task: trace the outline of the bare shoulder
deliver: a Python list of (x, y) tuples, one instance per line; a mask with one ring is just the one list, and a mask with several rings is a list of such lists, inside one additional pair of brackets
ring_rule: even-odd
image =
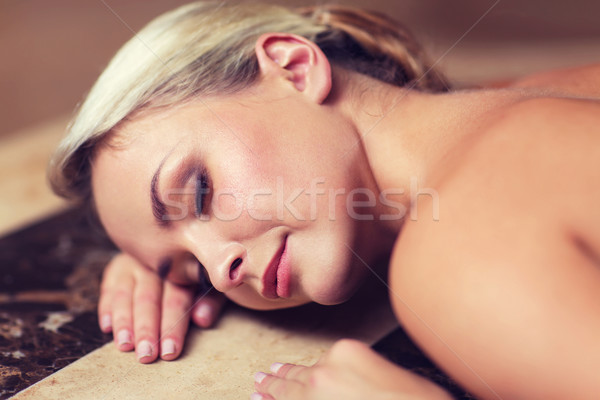
[[(600, 101), (577, 99), (543, 98), (523, 101), (509, 108), (487, 128), (483, 139), (461, 171), (450, 184), (458, 196), (463, 197), (475, 186), (484, 187), (496, 201), (506, 200), (502, 205), (514, 211), (525, 210), (531, 218), (537, 218), (540, 223), (551, 224), (576, 237), (600, 255), (600, 163)], [(483, 202), (491, 199), (478, 199)]]
[(593, 398), (600, 389), (593, 372), (600, 354), (600, 264), (582, 250), (576, 239), (586, 240), (591, 253), (600, 249), (600, 214), (597, 206), (600, 202), (600, 106), (592, 101), (543, 99), (523, 102), (508, 109), (492, 123), (461, 167), (435, 195), (423, 195), (418, 199), (416, 218), (407, 222), (394, 248), (390, 270), (391, 296), (396, 314), (407, 330), (437, 363), (480, 398)]
[(510, 85), (512, 87), (545, 89), (567, 96), (577, 96), (597, 98), (600, 99), (600, 63), (595, 64), (552, 70), (533, 74), (517, 80)]
[(600, 100), (549, 97), (528, 99), (508, 107), (497, 114), (486, 127), (477, 146), (473, 149), (459, 174), (455, 176), (454, 185), (475, 179), (481, 169), (504, 176), (503, 183), (524, 184), (531, 188), (544, 189), (535, 182), (548, 182), (542, 178), (552, 179), (556, 190), (570, 184), (583, 184), (576, 177), (598, 178), (600, 154)]
[[(556, 194), (544, 200), (548, 202), (563, 202), (567, 197), (555, 195), (569, 190), (575, 193), (589, 192), (600, 177), (600, 100), (553, 98), (531, 98), (519, 102), (500, 111), (489, 121), (476, 144), (470, 150), (460, 167), (445, 184), (448, 190), (461, 196), (489, 195), (489, 190), (496, 190), (495, 199), (504, 198), (524, 205), (532, 200), (536, 203), (539, 196)], [(525, 197), (523, 191), (531, 194)]]

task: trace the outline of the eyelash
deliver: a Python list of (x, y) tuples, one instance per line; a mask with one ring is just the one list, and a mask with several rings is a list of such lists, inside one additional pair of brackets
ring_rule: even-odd
[(208, 174), (204, 171), (198, 174), (196, 178), (196, 183), (195, 206), (195, 212), (197, 216), (203, 215), (202, 214), (204, 210), (204, 205), (206, 196), (205, 195), (209, 193), (209, 181)]

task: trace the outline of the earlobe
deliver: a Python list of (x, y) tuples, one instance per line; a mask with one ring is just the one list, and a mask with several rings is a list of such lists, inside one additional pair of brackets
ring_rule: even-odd
[(297, 90), (316, 103), (322, 103), (329, 94), (332, 82), (330, 65), (327, 58), (316, 44), (298, 35), (281, 33), (268, 33), (262, 35), (257, 41), (255, 49), (260, 69), (263, 76), (267, 77), (282, 78), (292, 83)]

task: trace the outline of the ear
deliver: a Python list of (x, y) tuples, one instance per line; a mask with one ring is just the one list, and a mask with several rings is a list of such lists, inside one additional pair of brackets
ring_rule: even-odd
[(321, 104), (329, 94), (331, 90), (332, 81), (330, 64), (327, 58), (318, 46), (312, 42), (298, 35), (282, 33), (268, 33), (260, 36), (255, 45), (255, 49), (261, 73), (265, 77), (283, 78), (292, 83), (297, 90), (305, 95), (311, 100)]

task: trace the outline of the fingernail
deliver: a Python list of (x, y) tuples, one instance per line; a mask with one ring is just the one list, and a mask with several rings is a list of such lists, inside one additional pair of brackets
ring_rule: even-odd
[(250, 397), (250, 400), (263, 400), (263, 396), (261, 394), (257, 393), (253, 393)]
[(175, 354), (176, 350), (175, 349), (175, 344), (174, 340), (170, 339), (167, 339), (163, 341), (161, 348), (162, 352), (161, 355), (164, 356)]
[(111, 315), (110, 315), (106, 314), (108, 315), (103, 315), (100, 322), (101, 328), (104, 331), (109, 331), (112, 326), (112, 322)]
[(143, 358), (152, 356), (152, 349), (151, 344), (147, 341), (146, 340), (139, 342), (136, 348), (137, 348), (137, 355), (139, 361)]
[(275, 363), (274, 363), (270, 366), (270, 370), (274, 373), (277, 373), (278, 371), (284, 364), (277, 362)]
[(118, 332), (117, 337), (117, 341), (119, 345), (129, 344), (132, 342), (131, 335), (129, 331), (125, 329), (123, 329)]
[(261, 372), (257, 372), (254, 376), (254, 378), (255, 382), (260, 384), (264, 379), (267, 375), (265, 373)]
[(212, 321), (212, 307), (205, 303), (203, 303), (198, 306), (196, 310), (196, 315), (198, 319), (207, 324), (210, 324)]

